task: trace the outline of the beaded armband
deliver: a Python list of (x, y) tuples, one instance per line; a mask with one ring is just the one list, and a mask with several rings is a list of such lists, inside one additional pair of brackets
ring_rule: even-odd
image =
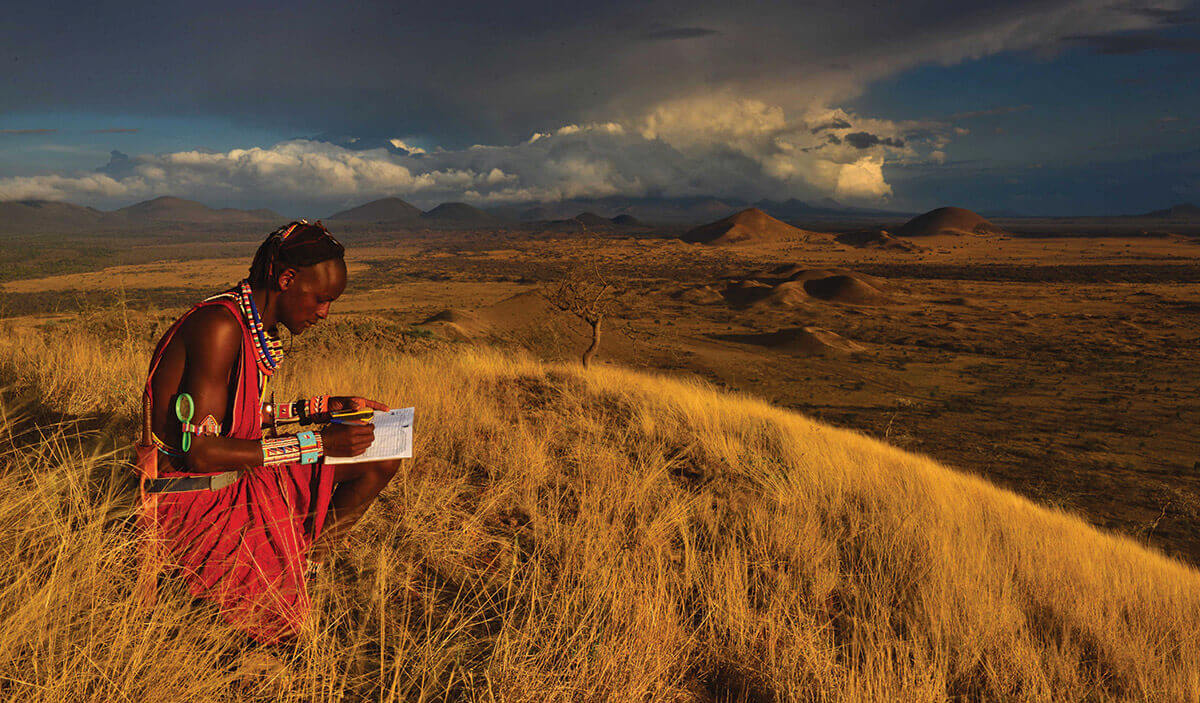
[(210, 414), (204, 418), (200, 424), (196, 425), (186, 422), (181, 422), (181, 431), (184, 433), (190, 433), (197, 436), (202, 435), (215, 436), (220, 433), (220, 426), (214, 416)]
[(320, 432), (303, 432), (298, 435), (264, 439), (262, 441), (263, 463), (267, 465), (295, 463), (311, 464), (317, 462), (323, 454), (323, 444)]

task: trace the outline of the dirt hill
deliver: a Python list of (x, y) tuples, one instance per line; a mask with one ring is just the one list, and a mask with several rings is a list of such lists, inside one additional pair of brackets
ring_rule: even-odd
[(774, 333), (762, 336), (761, 343), (767, 346), (801, 354), (822, 356), (831, 355), (842, 355), (866, 351), (863, 346), (823, 328), (807, 326), (807, 327), (782, 329)]
[(879, 229), (871, 229), (844, 233), (835, 237), (835, 241), (860, 248), (879, 249), (907, 252), (920, 252), (924, 249), (914, 243), (893, 236), (885, 230)]
[(791, 281), (798, 281), (803, 282), (837, 276), (847, 276), (863, 281), (872, 286), (881, 289), (888, 287), (888, 283), (885, 279), (845, 268), (835, 267), (816, 269), (808, 268), (801, 264), (784, 264), (771, 269), (770, 276), (781, 278)]
[(811, 301), (841, 303), (856, 305), (881, 305), (894, 302), (900, 293), (884, 279), (841, 268), (819, 269), (807, 269), (795, 264), (777, 266), (767, 274), (758, 276), (764, 280), (746, 279), (728, 284), (721, 294), (730, 305), (740, 308), (767, 306), (783, 308), (799, 307)]
[(571, 316), (555, 308), (538, 292), (530, 291), (511, 296), (490, 306), (474, 310), (468, 310), (455, 308), (442, 311), (425, 320), (420, 325), (439, 332), (451, 339), (476, 341), (531, 338), (537, 334), (557, 340), (564, 338), (579, 340), (584, 338), (583, 323)]
[(505, 299), (491, 306), (472, 311), (455, 308), (444, 310), (432, 316), (420, 324), (431, 325), (438, 323), (452, 324), (468, 338), (492, 332), (501, 332), (527, 325), (538, 319), (555, 311), (543, 297), (535, 292), (525, 292)]
[(708, 305), (723, 302), (725, 298), (719, 291), (708, 285), (683, 288), (672, 293), (672, 298), (697, 305)]
[(390, 197), (369, 202), (353, 208), (341, 211), (330, 216), (330, 220), (368, 222), (383, 222), (414, 221), (422, 215), (422, 210), (399, 198)]
[(721, 292), (723, 296), (732, 306), (747, 306), (760, 302), (772, 293), (773, 286), (754, 280), (747, 279), (731, 283)]
[(942, 207), (925, 213), (914, 218), (895, 230), (896, 235), (908, 237), (943, 235), (963, 235), (1003, 233), (1002, 229), (994, 225), (978, 214), (966, 209), (954, 207)]
[(859, 277), (850, 275), (835, 275), (827, 277), (805, 281), (803, 285), (806, 292), (812, 296), (826, 301), (862, 305), (874, 305), (890, 302), (889, 296), (879, 289)]
[(794, 227), (774, 218), (757, 208), (749, 208), (721, 220), (695, 228), (682, 235), (683, 241), (715, 245), (740, 245), (784, 241), (807, 241), (813, 237), (814, 233)]
[(797, 307), (809, 301), (811, 296), (806, 291), (802, 282), (788, 281), (779, 284), (771, 288), (769, 293), (756, 303), (785, 308)]

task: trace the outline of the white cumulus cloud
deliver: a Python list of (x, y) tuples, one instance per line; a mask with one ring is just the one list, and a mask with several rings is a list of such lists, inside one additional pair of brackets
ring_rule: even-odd
[(937, 160), (954, 130), (935, 123), (899, 123), (858, 116), (839, 109), (820, 108), (793, 115), (778, 106), (726, 94), (711, 94), (664, 102), (635, 120), (566, 124), (510, 145), (476, 145), (460, 150), (414, 149), (400, 139), (382, 140), (393, 148), (362, 149), (354, 145), (306, 138), (223, 152), (195, 150), (131, 156), (116, 153), (107, 167), (91, 173), (0, 179), (0, 199), (43, 198), (110, 206), (165, 193), (220, 204), (329, 208), (357, 204), (377, 197), (402, 196), (427, 205), (450, 199), (492, 204), (615, 196), (679, 196), (712, 195), (750, 199), (829, 196), (848, 202), (871, 204), (886, 200), (893, 192), (884, 175), (888, 160)]

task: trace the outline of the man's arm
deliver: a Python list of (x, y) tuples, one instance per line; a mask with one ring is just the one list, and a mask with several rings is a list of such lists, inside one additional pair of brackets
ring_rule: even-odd
[[(224, 308), (214, 306), (193, 313), (180, 331), (184, 336), (186, 355), (181, 391), (191, 394), (195, 409), (191, 424), (200, 425), (210, 414), (221, 427), (225, 426), (231, 381), (239, 371), (235, 369), (242, 343), (241, 324)], [(264, 465), (263, 441), (238, 439), (221, 436), (197, 435), (192, 438), (190, 449), (184, 456), (189, 471), (201, 473), (253, 468)], [(370, 446), (374, 438), (372, 425), (335, 425), (321, 431), (325, 454), (332, 456), (358, 456)], [(169, 417), (174, 418), (173, 407)]]
[[(191, 423), (199, 426), (210, 414), (220, 426), (225, 426), (231, 380), (234, 376), (242, 341), (241, 325), (228, 310), (213, 305), (192, 313), (180, 331), (184, 336), (186, 355), (181, 391), (191, 394), (195, 408)], [(192, 438), (190, 450), (184, 456), (189, 470), (196, 472), (210, 472), (248, 468), (262, 465), (262, 446), (260, 441), (237, 439), (220, 436), (197, 435)]]

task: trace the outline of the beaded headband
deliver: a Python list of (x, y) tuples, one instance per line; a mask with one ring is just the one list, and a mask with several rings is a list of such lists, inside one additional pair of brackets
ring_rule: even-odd
[[(324, 226), (320, 221), (310, 224), (304, 219), (293, 222), (273, 232), (270, 237), (278, 237), (278, 260), (285, 262), (306, 265), (328, 258), (340, 257), (344, 251), (344, 247)], [(302, 240), (288, 240), (299, 231), (318, 229), (318, 233), (310, 236), (304, 235)]]
[(297, 222), (299, 223), (294, 223), (288, 226), (287, 230), (283, 233), (281, 239), (286, 240), (292, 233), (303, 222)]

